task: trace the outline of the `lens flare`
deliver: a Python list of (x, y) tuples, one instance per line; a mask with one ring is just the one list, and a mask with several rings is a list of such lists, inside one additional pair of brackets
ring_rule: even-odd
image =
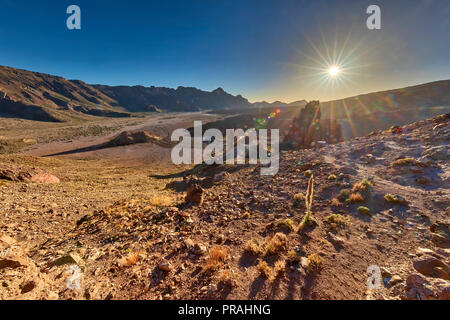
[(328, 70), (328, 74), (332, 77), (334, 77), (338, 75), (340, 71), (340, 70), (338, 66), (330, 66)]

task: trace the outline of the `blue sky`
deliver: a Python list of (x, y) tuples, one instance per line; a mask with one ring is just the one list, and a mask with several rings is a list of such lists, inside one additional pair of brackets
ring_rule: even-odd
[[(25, 69), (53, 74), (90, 83), (117, 85), (194, 86), (208, 91), (220, 87), (234, 94), (241, 94), (253, 101), (316, 99), (326, 100), (375, 91), (450, 78), (450, 0), (343, 1), (300, 1), (195, 0), (177, 1), (106, 1), (102, 0), (40, 1), (0, 0), (0, 64)], [(69, 31), (66, 27), (66, 8), (72, 4), (80, 5), (82, 15), (82, 30)], [(366, 8), (372, 3), (381, 6), (382, 30), (367, 30), (366, 25)], [(333, 81), (320, 74), (326, 62), (341, 53), (342, 75)]]

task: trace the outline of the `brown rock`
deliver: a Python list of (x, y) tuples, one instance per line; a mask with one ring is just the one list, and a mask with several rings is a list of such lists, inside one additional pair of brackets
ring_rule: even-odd
[(207, 251), (207, 249), (205, 245), (196, 243), (198, 244), (195, 244), (192, 250), (192, 253), (196, 255), (202, 255), (206, 253)]
[(163, 271), (170, 272), (172, 269), (171, 264), (169, 262), (165, 261), (161, 262), (158, 266), (159, 269)]
[(200, 185), (196, 184), (192, 184), (188, 186), (186, 195), (185, 200), (186, 203), (189, 203), (201, 205), (203, 202), (203, 198), (204, 190)]
[(31, 280), (33, 281), (26, 281), (23, 285), (22, 283), (21, 289), (21, 293), (23, 294), (32, 291), (36, 286), (36, 285), (35, 281)]
[(432, 233), (431, 235), (431, 239), (434, 244), (439, 247), (444, 248), (450, 248), (450, 238), (444, 235), (436, 233)]
[(397, 275), (395, 275), (389, 280), (388, 285), (390, 287), (391, 287), (398, 283), (403, 281), (401, 277)]
[(20, 267), (28, 265), (27, 264), (26, 260), (16, 256), (10, 256), (6, 257), (0, 257), (0, 269), (9, 268), (16, 268)]
[(425, 257), (415, 260), (413, 263), (414, 268), (422, 274), (428, 276), (440, 278), (447, 280), (450, 280), (450, 270), (449, 266), (440, 260), (436, 258), (432, 257)]

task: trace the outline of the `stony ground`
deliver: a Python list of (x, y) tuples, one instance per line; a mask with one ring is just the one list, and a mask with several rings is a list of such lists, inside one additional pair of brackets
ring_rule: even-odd
[[(398, 130), (382, 132), (318, 149), (282, 152), (279, 173), (274, 176), (260, 176), (258, 166), (224, 166), (206, 167), (184, 180), (170, 175), (183, 169), (164, 165), (167, 161), (127, 166), (105, 159), (82, 160), (71, 157), (45, 158), (15, 155), (2, 157), (1, 163), (39, 167), (59, 177), (62, 182), (50, 184), (6, 181), (1, 183), (0, 266), (0, 298), (5, 299), (450, 299), (449, 163), (450, 119), (448, 115), (409, 125)], [(314, 189), (310, 218), (303, 228), (298, 228), (305, 215), (308, 183), (313, 183)], [(140, 146), (122, 147), (117, 150), (140, 150)], [(153, 174), (168, 175), (167, 179), (155, 179)]]

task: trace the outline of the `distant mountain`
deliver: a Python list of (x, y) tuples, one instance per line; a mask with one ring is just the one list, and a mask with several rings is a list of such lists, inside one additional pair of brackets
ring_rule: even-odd
[(115, 86), (93, 85), (93, 87), (115, 100), (118, 104), (131, 112), (150, 111), (154, 111), (154, 107), (167, 111), (196, 111), (208, 109), (219, 109), (236, 107), (237, 108), (247, 108), (252, 106), (251, 103), (240, 95), (234, 96), (226, 92), (222, 88), (218, 88), (210, 92), (204, 91), (191, 87), (184, 87), (180, 86), (176, 89), (162, 87), (126, 86)]
[(282, 107), (304, 107), (307, 103), (307, 101), (305, 100), (298, 100), (300, 101), (295, 101), (290, 103), (280, 102), (282, 101), (277, 101), (270, 103), (265, 101), (252, 103), (254, 107), (263, 108), (267, 108), (274, 107), (272, 108)]
[[(57, 76), (0, 66), (0, 116), (47, 121), (63, 121), (71, 119), (85, 119), (97, 116), (118, 117), (129, 117), (138, 112), (144, 112), (217, 110), (235, 113), (247, 111), (272, 109), (286, 107), (305, 107), (306, 101), (302, 100), (289, 103), (278, 101), (272, 103), (264, 102), (251, 103), (240, 95), (232, 95), (219, 88), (210, 92), (191, 87), (180, 87), (176, 89), (161, 87), (91, 85), (79, 80), (68, 80)], [(321, 103), (322, 119), (339, 119), (342, 123), (346, 136), (354, 136), (361, 135), (393, 125), (400, 125), (432, 117), (450, 111), (450, 79), (405, 88), (372, 93)]]
[(94, 116), (128, 117), (135, 112), (186, 111), (196, 111), (208, 109), (243, 108), (249, 108), (253, 105), (240, 95), (234, 96), (219, 88), (209, 92), (190, 87), (179, 87), (175, 89), (162, 87), (90, 85), (80, 80), (67, 80), (61, 77), (35, 72), (0, 66), (0, 116), (6, 116), (45, 121), (62, 121), (74, 118), (84, 118)]

